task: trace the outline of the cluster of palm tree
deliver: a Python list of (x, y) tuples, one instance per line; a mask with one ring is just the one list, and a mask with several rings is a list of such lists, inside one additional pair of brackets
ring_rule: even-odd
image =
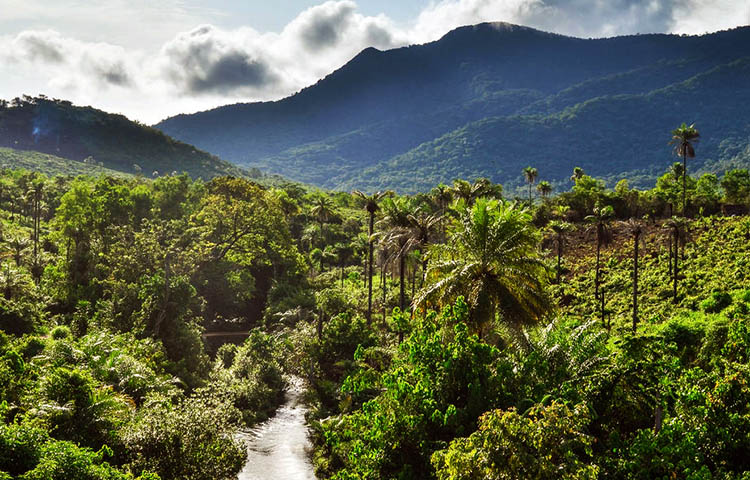
[[(398, 305), (402, 311), (428, 306), (439, 307), (454, 302), (457, 296), (463, 296), (469, 306), (470, 322), (475, 333), (483, 335), (497, 317), (518, 334), (524, 326), (536, 321), (549, 310), (550, 302), (545, 289), (548, 274), (540, 255), (540, 234), (532, 224), (530, 209), (503, 201), (501, 187), (485, 179), (480, 179), (472, 183), (457, 179), (452, 186), (440, 185), (431, 192), (426, 201), (408, 197), (395, 197), (389, 192), (380, 192), (370, 195), (357, 191), (353, 192), (360, 200), (369, 217), (367, 274), (368, 296), (368, 321), (372, 319), (373, 280), (376, 264), (379, 263), (383, 293), (383, 313), (385, 318), (386, 271), (390, 265), (398, 275), (399, 293)], [(410, 268), (412, 285), (411, 298), (407, 295), (407, 272)], [(376, 247), (379, 253), (375, 262)]]
[[(531, 221), (532, 187), (538, 177), (537, 169), (528, 167), (522, 171), (528, 185), (529, 205), (525, 207), (503, 201), (501, 187), (483, 179), (472, 183), (457, 179), (452, 186), (440, 185), (429, 194), (430, 204), (421, 203), (410, 197), (394, 197), (391, 192), (380, 192), (370, 195), (357, 191), (353, 193), (362, 200), (369, 219), (367, 265), (368, 306), (367, 319), (371, 323), (373, 310), (373, 282), (375, 267), (375, 249), (377, 243), (383, 293), (383, 313), (385, 319), (386, 269), (392, 264), (398, 273), (400, 309), (443, 306), (462, 296), (467, 300), (472, 330), (481, 337), (498, 318), (523, 340), (523, 327), (537, 321), (550, 310), (551, 303), (545, 287), (549, 274), (540, 255), (541, 236)], [(612, 239), (611, 223), (614, 217), (613, 206), (597, 205), (585, 219), (596, 238), (596, 259), (594, 275), (594, 296), (600, 304), (603, 322), (605, 317), (602, 262), (602, 250)], [(632, 329), (636, 330), (638, 322), (638, 297), (639, 249), (644, 229), (642, 222), (634, 218), (621, 224), (633, 241), (633, 298)], [(686, 157), (694, 157), (694, 144), (699, 136), (695, 127), (683, 125), (672, 132), (676, 153), (682, 157), (683, 195), (682, 212), (686, 211)], [(685, 220), (674, 218), (664, 224), (670, 233), (670, 270), (676, 302), (679, 275), (677, 253), (680, 240), (684, 242)], [(553, 235), (557, 259), (555, 282), (561, 284), (563, 252), (567, 234), (574, 228), (564, 219), (564, 211), (548, 224), (548, 230)], [(536, 188), (545, 199), (552, 191), (551, 183), (543, 181)], [(407, 300), (406, 273), (411, 263), (412, 299)], [(576, 183), (586, 174), (577, 166), (570, 179)], [(315, 216), (324, 216), (323, 204), (315, 206)], [(417, 273), (421, 269), (419, 289), (416, 293)]]
[[(525, 180), (528, 186), (528, 201), (530, 205), (533, 200), (532, 195), (532, 187), (538, 177), (538, 170), (533, 167), (529, 166), (524, 168), (522, 172)], [(542, 180), (537, 185), (536, 189), (540, 196), (545, 199), (550, 195), (553, 189), (552, 184), (548, 181)]]

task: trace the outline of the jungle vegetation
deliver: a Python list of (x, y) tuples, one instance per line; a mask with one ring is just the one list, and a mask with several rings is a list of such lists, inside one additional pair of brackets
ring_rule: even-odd
[[(242, 467), (246, 451), (232, 433), (270, 417), (282, 400), (287, 374), (302, 377), (307, 382), (314, 464), (320, 478), (360, 479), (591, 478), (747, 478), (750, 423), (750, 241), (750, 174), (740, 169), (695, 177), (679, 163), (666, 167), (653, 188), (639, 191), (623, 180), (610, 188), (578, 167), (564, 190), (525, 188), (516, 199), (487, 179), (461, 180), (418, 194), (326, 192), (290, 183), (267, 187), (244, 178), (221, 176), (205, 182), (184, 175), (145, 176), (53, 176), (5, 167), (0, 176), (0, 479), (232, 479)], [(245, 340), (220, 343), (207, 332), (245, 332)], [(540, 167), (533, 176), (542, 186), (546, 172)]]

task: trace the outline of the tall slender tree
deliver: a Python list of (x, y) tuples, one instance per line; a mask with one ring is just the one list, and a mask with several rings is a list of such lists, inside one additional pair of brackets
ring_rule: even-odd
[(694, 147), (699, 141), (700, 134), (692, 123), (689, 127), (684, 123), (679, 127), (672, 131), (672, 139), (669, 144), (674, 145), (674, 151), (676, 155), (681, 156), (683, 160), (682, 183), (682, 194), (683, 198), (682, 215), (686, 216), (687, 188), (687, 158), (695, 158), (695, 151)]
[(409, 221), (411, 225), (411, 231), (414, 248), (419, 249), (422, 272), (420, 284), (420, 288), (423, 286), (426, 274), (428, 259), (426, 252), (427, 248), (432, 242), (435, 235), (435, 229), (438, 224), (442, 222), (442, 216), (426, 213), (423, 209), (419, 209), (413, 214), (409, 215)]
[(324, 224), (329, 222), (336, 216), (335, 207), (332, 201), (327, 195), (319, 194), (314, 198), (310, 212), (319, 223), (321, 240), (320, 247), (325, 248), (325, 243)]
[(369, 325), (372, 320), (372, 306), (373, 284), (374, 229), (375, 217), (379, 209), (379, 202), (386, 197), (392, 195), (393, 191), (378, 191), (376, 194), (368, 195), (356, 189), (353, 194), (364, 201), (364, 207), (368, 214), (368, 260), (367, 264), (368, 292), (368, 306), (367, 321)]
[(632, 322), (632, 328), (634, 333), (636, 333), (638, 321), (638, 297), (639, 263), (639, 244), (643, 229), (641, 222), (635, 219), (631, 219), (628, 221), (623, 223), (626, 230), (631, 236), (633, 239), (634, 244), (633, 251), (633, 278), (632, 295), (633, 299)]
[(601, 248), (609, 244), (611, 240), (611, 232), (609, 228), (609, 223), (614, 214), (613, 206), (596, 206), (592, 214), (585, 217), (586, 221), (592, 224), (596, 232), (596, 247), (597, 251), (596, 256), (595, 285), (595, 298), (599, 299), (599, 289), (601, 281)]
[(411, 229), (410, 216), (414, 213), (413, 208), (413, 204), (407, 197), (389, 198), (382, 201), (383, 217), (379, 223), (381, 230), (381, 242), (395, 252), (395, 257), (399, 263), (400, 295), (400, 300), (399, 305), (402, 311), (406, 308), (405, 290), (405, 264), (406, 256), (416, 245)]
[(441, 218), (440, 225), (441, 241), (445, 239), (445, 216), (447, 207), (453, 199), (451, 188), (441, 183), (436, 187), (431, 190), (430, 195), (432, 200), (437, 207)]
[(551, 194), (551, 193), (553, 189), (552, 185), (547, 181), (540, 181), (538, 185), (537, 186), (537, 190), (544, 200), (545, 199)]
[(570, 223), (558, 220), (553, 220), (548, 226), (548, 228), (554, 235), (556, 246), (557, 254), (556, 277), (556, 283), (560, 285), (561, 279), (561, 263), (565, 239), (566, 234), (572, 230), (572, 226)]
[(525, 180), (528, 185), (528, 189), (529, 203), (530, 205), (532, 202), (532, 187), (535, 182), (538, 175), (538, 171), (535, 167), (528, 166), (523, 169), (523, 173)]
[(674, 253), (673, 258), (672, 278), (673, 284), (673, 301), (676, 305), (678, 301), (678, 294), (677, 294), (679, 274), (679, 246), (681, 242), (684, 243), (686, 234), (687, 220), (683, 217), (672, 217), (664, 223), (664, 227), (668, 232), (672, 239)]

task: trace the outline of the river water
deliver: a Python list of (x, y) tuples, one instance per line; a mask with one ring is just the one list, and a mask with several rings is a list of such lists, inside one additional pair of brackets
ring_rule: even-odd
[(311, 447), (304, 417), (307, 409), (300, 399), (304, 389), (300, 378), (291, 378), (284, 403), (276, 412), (275, 416), (247, 432), (243, 432), (239, 436), (247, 443), (248, 453), (248, 461), (238, 476), (238, 480), (315, 480), (313, 469), (308, 454)]

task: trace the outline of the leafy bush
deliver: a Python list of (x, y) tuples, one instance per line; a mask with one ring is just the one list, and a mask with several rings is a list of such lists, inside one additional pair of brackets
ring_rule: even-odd
[(447, 449), (436, 451), (431, 458), (439, 480), (467, 480), (485, 478), (514, 479), (598, 479), (599, 468), (591, 463), (593, 438), (585, 433), (589, 417), (586, 405), (578, 405), (572, 410), (565, 405), (553, 402), (550, 406), (535, 406), (527, 414), (521, 415), (513, 409), (507, 411), (495, 410), (486, 413), (479, 419), (479, 430), (468, 437), (454, 439)]
[(53, 328), (50, 333), (50, 337), (56, 340), (66, 339), (71, 337), (71, 331), (69, 327), (60, 325)]
[(205, 480), (233, 480), (242, 467), (246, 458), (245, 446), (233, 436), (239, 420), (239, 412), (220, 398), (215, 397), (189, 398), (174, 407), (165, 397), (149, 396), (135, 421), (124, 430), (123, 437), (128, 467), (135, 472), (152, 471), (166, 479)]
[(728, 307), (732, 302), (732, 296), (726, 292), (716, 291), (712, 293), (710, 297), (701, 302), (700, 306), (702, 310), (708, 313), (718, 313)]

